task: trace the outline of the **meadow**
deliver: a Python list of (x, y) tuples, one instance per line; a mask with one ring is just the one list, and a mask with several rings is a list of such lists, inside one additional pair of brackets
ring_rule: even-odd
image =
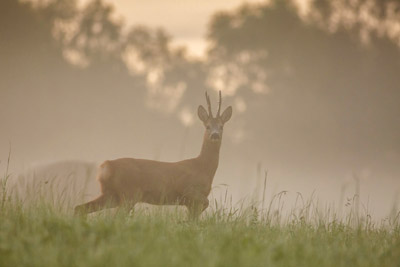
[(369, 214), (359, 214), (356, 200), (350, 203), (351, 209), (340, 217), (332, 207), (321, 208), (312, 197), (305, 201), (300, 194), (298, 204), (288, 211), (283, 210), (285, 192), (280, 193), (271, 198), (268, 203), (257, 203), (250, 201), (235, 205), (229, 201), (228, 192), (218, 199), (211, 199), (212, 205), (196, 220), (188, 220), (186, 210), (180, 207), (155, 207), (147, 205), (141, 205), (132, 210), (128, 207), (123, 207), (117, 210), (106, 210), (84, 217), (74, 216), (66, 198), (65, 190), (50, 200), (36, 197), (35, 201), (13, 197), (7, 186), (10, 176), (6, 173), (2, 179), (0, 221), (0, 266), (203, 266), (400, 266), (400, 226), (397, 212), (379, 222), (374, 222)]

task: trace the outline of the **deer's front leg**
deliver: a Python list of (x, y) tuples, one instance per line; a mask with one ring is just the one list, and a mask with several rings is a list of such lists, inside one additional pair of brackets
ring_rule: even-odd
[(207, 197), (195, 197), (197, 198), (193, 198), (187, 201), (187, 203), (185, 204), (188, 210), (189, 219), (197, 219), (202, 212), (209, 206), (209, 201)]

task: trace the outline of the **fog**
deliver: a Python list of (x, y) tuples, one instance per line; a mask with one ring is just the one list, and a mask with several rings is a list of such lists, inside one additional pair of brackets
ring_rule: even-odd
[[(0, 6), (0, 171), (4, 172), (10, 146), (12, 179), (21, 173), (71, 160), (78, 166), (87, 162), (97, 164), (105, 160), (126, 157), (173, 161), (197, 156), (200, 151), (204, 127), (197, 116), (197, 105), (206, 105), (204, 92), (210, 92), (213, 109), (217, 108), (217, 90), (223, 91), (222, 107), (233, 106), (233, 117), (225, 126), (219, 165), (214, 181), (213, 195), (223, 194), (226, 186), (235, 200), (260, 197), (265, 171), (268, 171), (266, 195), (268, 199), (285, 189), (291, 199), (299, 192), (306, 197), (312, 194), (322, 203), (335, 203), (335, 208), (344, 209), (345, 202), (357, 193), (356, 185), (359, 180), (361, 201), (376, 218), (382, 218), (390, 212), (397, 199), (400, 186), (400, 7), (397, 1), (271, 1), (243, 4), (235, 3), (227, 9), (216, 11), (207, 18), (202, 57), (192, 57), (189, 48), (175, 41), (183, 36), (170, 35), (168, 28), (158, 19), (148, 25), (127, 18), (128, 24), (114, 18), (123, 16), (123, 12), (106, 1), (86, 1), (84, 5), (69, 0), (27, 1), (2, 0)], [(72, 171), (60, 168), (60, 178)]]

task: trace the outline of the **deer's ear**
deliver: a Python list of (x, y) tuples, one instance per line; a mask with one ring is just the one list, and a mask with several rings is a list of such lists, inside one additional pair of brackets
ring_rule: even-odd
[(201, 121), (206, 122), (208, 119), (208, 114), (204, 107), (201, 105), (199, 105), (198, 110), (198, 117), (199, 117)]
[(225, 123), (230, 120), (230, 119), (232, 115), (232, 106), (230, 106), (226, 108), (222, 114), (221, 117), (222, 122)]

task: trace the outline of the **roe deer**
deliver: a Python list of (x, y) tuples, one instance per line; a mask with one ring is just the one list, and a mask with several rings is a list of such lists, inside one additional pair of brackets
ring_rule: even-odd
[(92, 201), (75, 207), (75, 214), (84, 214), (94, 212), (106, 208), (116, 207), (127, 201), (133, 206), (139, 202), (161, 205), (183, 205), (188, 208), (189, 216), (195, 218), (209, 206), (208, 196), (211, 190), (212, 182), (218, 166), (221, 142), (224, 124), (231, 118), (232, 112), (231, 105), (221, 114), (221, 92), (219, 92), (219, 106), (215, 119), (212, 114), (210, 99), (206, 91), (206, 99), (208, 106), (208, 113), (201, 104), (198, 108), (198, 116), (206, 128), (201, 151), (198, 157), (176, 162), (162, 162), (150, 160), (130, 158), (123, 158), (106, 161), (100, 165), (97, 178), (101, 186), (101, 195)]

